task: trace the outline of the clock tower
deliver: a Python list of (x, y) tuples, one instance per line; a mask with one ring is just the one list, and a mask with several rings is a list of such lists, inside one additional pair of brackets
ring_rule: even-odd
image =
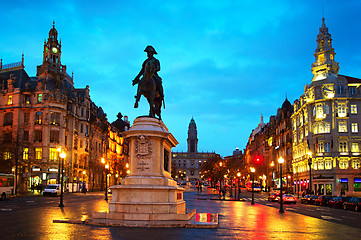
[(44, 41), (43, 60), (43, 64), (37, 67), (37, 76), (39, 80), (46, 79), (54, 79), (55, 88), (59, 88), (62, 80), (66, 77), (66, 66), (61, 64), (61, 41), (62, 40), (58, 41), (58, 33), (55, 27), (55, 22), (53, 22), (53, 26), (50, 30), (48, 39)]
[(188, 145), (188, 152), (191, 153), (197, 153), (197, 146), (198, 142), (197, 133), (197, 129), (196, 124), (193, 118), (192, 116), (192, 118), (189, 125), (188, 132), (188, 137), (187, 141)]
[(58, 39), (58, 33), (56, 29), (55, 28), (55, 22), (53, 22), (53, 27), (49, 32), (49, 37), (46, 43), (44, 40), (43, 64), (47, 63), (52, 66), (57, 66), (58, 68), (61, 64), (61, 41), (59, 44)]

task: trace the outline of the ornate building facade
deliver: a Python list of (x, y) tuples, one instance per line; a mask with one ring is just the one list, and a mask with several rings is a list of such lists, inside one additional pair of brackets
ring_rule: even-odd
[(196, 124), (193, 118), (192, 118), (189, 124), (188, 131), (188, 136), (187, 140), (188, 146), (188, 152), (172, 152), (172, 163), (175, 170), (175, 176), (176, 180), (178, 179), (192, 181), (197, 181), (202, 179), (202, 175), (201, 168), (202, 164), (209, 159), (217, 155), (216, 153), (212, 152), (198, 152), (198, 147), (197, 128)]
[(61, 147), (66, 154), (64, 169), (64, 178), (70, 191), (79, 190), (79, 183), (91, 184), (91, 189), (101, 179), (104, 171), (99, 165), (100, 158), (106, 154), (110, 125), (103, 110), (92, 102), (89, 93), (89, 86), (82, 88), (74, 88), (73, 76), (68, 75), (66, 66), (61, 63), (62, 46), (58, 39), (58, 33), (54, 26), (50, 29), (48, 39), (44, 41), (43, 60), (41, 65), (37, 67), (37, 77), (29, 77), (25, 70), (23, 57), (20, 63), (4, 64), (0, 62), (0, 152), (0, 172), (16, 173), (19, 191), (25, 191), (32, 186), (44, 185), (59, 182), (59, 172), (60, 161), (57, 149)]
[(315, 61), (311, 68), (313, 75), (311, 83), (305, 86), (304, 93), (293, 105), (294, 111), (292, 118), (293, 150), (293, 170), (295, 178), (294, 184), (301, 185), (318, 194), (329, 195), (339, 195), (344, 194), (354, 196), (361, 196), (360, 146), (361, 142), (361, 135), (359, 129), (361, 122), (360, 112), (361, 102), (361, 79), (338, 74), (340, 65), (335, 61), (335, 52), (332, 46), (331, 36), (323, 18), (317, 39), (317, 47), (315, 51)]

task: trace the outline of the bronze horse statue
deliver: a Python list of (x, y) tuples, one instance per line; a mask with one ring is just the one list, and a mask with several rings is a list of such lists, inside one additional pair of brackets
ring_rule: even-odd
[[(135, 96), (136, 100), (134, 107), (136, 108), (138, 107), (138, 103), (142, 95), (146, 98), (148, 102), (150, 107), (149, 116), (152, 117), (156, 117), (156, 114), (160, 120), (161, 118), (161, 112), (162, 102), (164, 103), (164, 97), (162, 96), (157, 87), (156, 82), (153, 75), (156, 71), (156, 67), (153, 62), (149, 61), (145, 63), (143, 76), (140, 80), (134, 79), (133, 82), (133, 86), (138, 83), (137, 95)], [(164, 104), (164, 108), (165, 108), (165, 104)]]

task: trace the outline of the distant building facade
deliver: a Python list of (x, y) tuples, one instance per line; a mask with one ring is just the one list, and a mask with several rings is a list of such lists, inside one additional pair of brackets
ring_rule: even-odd
[(188, 136), (187, 140), (188, 146), (188, 152), (172, 152), (172, 160), (173, 168), (175, 168), (176, 173), (175, 177), (177, 179), (193, 181), (197, 181), (202, 179), (202, 175), (201, 168), (202, 164), (210, 158), (218, 155), (213, 152), (198, 152), (198, 147), (197, 128), (196, 124), (193, 118), (192, 118), (189, 124), (188, 131)]
[(317, 40), (317, 47), (315, 51), (315, 61), (311, 68), (313, 75), (311, 83), (305, 86), (304, 94), (293, 103), (294, 111), (292, 118), (293, 148), (293, 168), (295, 179), (295, 184), (301, 184), (315, 193), (325, 195), (339, 195), (344, 194), (354, 196), (361, 196), (361, 186), (360, 153), (361, 136), (359, 127), (361, 123), (360, 111), (361, 105), (361, 79), (338, 74), (340, 65), (334, 59), (335, 53), (332, 47), (332, 40), (323, 17)]

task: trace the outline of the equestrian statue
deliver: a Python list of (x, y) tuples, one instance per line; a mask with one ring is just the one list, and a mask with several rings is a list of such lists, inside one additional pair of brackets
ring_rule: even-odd
[(147, 46), (144, 52), (146, 52), (148, 58), (143, 62), (142, 67), (139, 73), (132, 82), (133, 85), (138, 84), (136, 99), (134, 106), (134, 108), (138, 108), (138, 103), (142, 95), (146, 98), (150, 106), (149, 116), (154, 117), (158, 116), (159, 119), (161, 119), (161, 112), (162, 102), (165, 109), (164, 95), (163, 92), (162, 79), (159, 77), (157, 72), (160, 71), (160, 63), (153, 55), (157, 53), (152, 46)]

